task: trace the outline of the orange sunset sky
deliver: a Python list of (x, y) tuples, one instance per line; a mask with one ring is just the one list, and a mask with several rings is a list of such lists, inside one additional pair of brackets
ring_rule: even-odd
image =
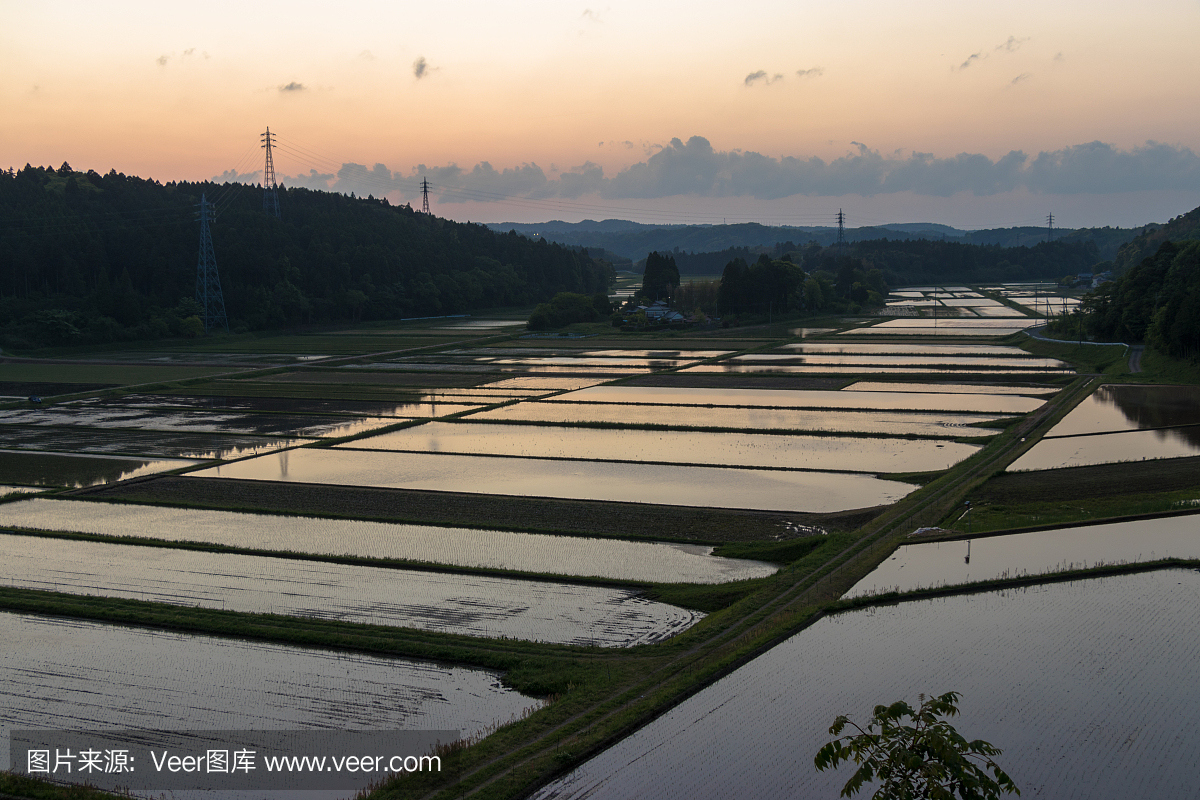
[(1200, 205), (1200, 2), (880, 2), (561, 2), (321, 3), (0, 2), (0, 167), (57, 164), (167, 179), (262, 179), (258, 136), (268, 124), (279, 136), (276, 169), (284, 183), (412, 200), (421, 176), (431, 180), (436, 214), (493, 222), (617, 217), (651, 222), (760, 221), (779, 224), (826, 224), (844, 206), (853, 225), (924, 220), (977, 228), (1041, 223), (1050, 211), (1063, 226), (1130, 225), (1165, 219)]

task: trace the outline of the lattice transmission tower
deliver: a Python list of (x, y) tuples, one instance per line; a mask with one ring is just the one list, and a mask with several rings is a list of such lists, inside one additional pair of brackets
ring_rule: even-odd
[(280, 215), (276, 177), (273, 161), (272, 149), (276, 135), (271, 133), (268, 126), (265, 132), (261, 134), (262, 146), (265, 150), (265, 163), (263, 179), (264, 196), (263, 201), (263, 210), (279, 219)]
[(1054, 216), (1052, 213), (1047, 216), (1048, 232), (1048, 236), (1047, 241), (1049, 242), (1053, 240), (1053, 232)]
[(836, 217), (838, 229), (836, 244), (837, 250), (839, 257), (845, 256), (847, 245), (844, 228), (845, 222), (845, 216), (841, 208), (839, 210)]
[(426, 214), (431, 214), (429, 203), (429, 185), (427, 179), (423, 178), (422, 181), (422, 212)]
[(205, 334), (209, 333), (214, 327), (223, 327), (227, 332), (229, 328), (210, 231), (210, 223), (215, 217), (215, 210), (203, 194), (199, 205), (200, 235), (200, 243), (196, 283), (196, 299), (203, 307), (203, 320)]

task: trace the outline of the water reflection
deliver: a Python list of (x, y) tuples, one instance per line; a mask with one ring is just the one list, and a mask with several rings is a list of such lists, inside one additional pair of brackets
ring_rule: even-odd
[(343, 447), (357, 449), (458, 453), (550, 458), (581, 459), (797, 469), (814, 469), (865, 472), (919, 472), (944, 470), (977, 452), (980, 446), (948, 441), (752, 433), (605, 429), (464, 422), (453, 423), (435, 422), (355, 441)]
[(861, 722), (876, 704), (904, 700), (916, 704), (918, 693), (959, 691), (962, 715), (953, 723), (969, 739), (982, 738), (1005, 750), (999, 761), (1027, 797), (1105, 799), (1195, 797), (1196, 773), (1194, 722), (1200, 715), (1200, 630), (1194, 623), (1194, 609), (1200, 606), (1200, 573), (1194, 570), (1162, 571), (878, 607), (826, 617), (680, 704), (638, 731), (533, 795), (536, 800), (632, 800), (636, 798), (834, 798), (853, 770), (816, 772), (810, 759), (829, 738), (827, 727), (841, 713)]
[(321, 555), (403, 560), (576, 576), (592, 576), (644, 582), (719, 583), (767, 576), (777, 571), (774, 565), (751, 560), (714, 557), (710, 546), (521, 533), (491, 530), (274, 515), (34, 498), (0, 505), (0, 524), (21, 528), (88, 533), (106, 536), (141, 536), (171, 541), (193, 541), (271, 552), (297, 552)]
[(300, 449), (291, 451), (286, 476), (275, 458), (258, 457), (199, 471), (196, 476), (417, 489), (440, 491), (676, 505), (824, 513), (889, 504), (912, 492), (914, 485), (856, 474), (759, 470), (587, 461), (565, 461), (530, 458), (333, 450)]
[(334, 564), (322, 562), (0, 534), (0, 577), (5, 585), (94, 596), (128, 598), (249, 613), (274, 613), (369, 624), (407, 627), (440, 632), (572, 644), (624, 647), (662, 640), (691, 626), (705, 615), (639, 597), (637, 591), (542, 581)]
[(1200, 448), (1200, 386), (1170, 385), (1103, 385), (1074, 409), (1049, 433), (1048, 437), (1148, 429), (1175, 428), (1160, 432), (1163, 438), (1177, 438), (1194, 447)]
[(1072, 527), (1028, 533), (978, 537), (964, 541), (933, 542), (902, 545), (885, 561), (848, 591), (846, 597), (853, 597), (887, 591), (902, 591), (1024, 575), (1036, 575), (1066, 568), (1086, 568), (1102, 563), (1143, 562), (1170, 557), (1200, 559), (1200, 516), (1189, 515), (1110, 524)]
[(1037, 470), (1193, 456), (1200, 455), (1200, 443), (1194, 443), (1192, 437), (1176, 435), (1178, 431), (1187, 429), (1130, 431), (1043, 439), (1009, 466), (1007, 471)]

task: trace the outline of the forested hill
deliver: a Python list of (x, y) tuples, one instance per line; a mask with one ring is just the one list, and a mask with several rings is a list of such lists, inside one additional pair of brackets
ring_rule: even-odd
[(218, 215), (211, 232), (231, 328), (262, 329), (296, 324), (465, 313), (478, 308), (540, 302), (561, 291), (592, 293), (608, 287), (612, 270), (586, 254), (512, 233), (496, 233), (481, 225), (457, 223), (379, 201), (300, 189), (279, 189), (280, 220), (263, 212), (262, 190), (233, 184), (165, 183), (115, 173), (77, 172), (65, 164), (58, 170), (28, 166), (18, 171), (0, 171), (0, 339), (15, 348), (195, 334), (195, 286), (199, 236), (196, 208), (202, 193), (217, 203)]
[(868, 267), (882, 270), (889, 285), (948, 282), (1000, 282), (1053, 279), (1090, 271), (1099, 260), (1099, 250), (1094, 241), (1071, 242), (1067, 241), (1042, 242), (1032, 247), (1002, 247), (998, 245), (975, 245), (946, 241), (917, 240), (913, 241), (890, 241), (886, 239), (853, 243), (848, 252), (863, 261)]
[(1113, 268), (1118, 273), (1124, 272), (1156, 252), (1165, 241), (1183, 241), (1200, 239), (1200, 207), (1185, 214), (1178, 216), (1164, 224), (1149, 226), (1140, 234), (1120, 247), (1114, 259)]
[[(1105, 283), (1084, 297), (1080, 312), (1087, 333), (1101, 341), (1147, 342), (1162, 351), (1178, 357), (1200, 359), (1200, 241), (1163, 242), (1154, 254), (1145, 258), (1114, 281)], [(1066, 319), (1059, 321), (1060, 329), (1072, 333), (1078, 320)]]
[[(605, 249), (637, 262), (653, 251), (678, 254), (701, 255), (729, 251), (764, 252), (764, 248), (781, 248), (787, 250), (813, 243), (827, 247), (837, 241), (837, 227), (824, 226), (814, 227), (769, 226), (756, 223), (718, 225), (649, 225), (619, 220), (585, 221), (579, 223), (551, 222), (532, 224), (505, 223), (490, 225), (494, 230), (507, 232), (509, 229), (568, 245)], [(870, 227), (849, 227), (844, 231), (847, 242), (854, 242), (886, 239), (890, 241), (915, 240), (937, 241), (984, 246), (995, 245), (1007, 248), (1032, 247), (1048, 238), (1050, 232), (1045, 227), (1019, 227), (966, 231), (935, 223), (904, 223)], [(1078, 243), (1095, 242), (1102, 259), (1113, 259), (1119, 247), (1139, 233), (1140, 229), (1105, 228), (1054, 229), (1053, 239)], [(722, 265), (714, 267), (709, 259), (701, 263), (680, 267), (681, 271), (719, 275)]]

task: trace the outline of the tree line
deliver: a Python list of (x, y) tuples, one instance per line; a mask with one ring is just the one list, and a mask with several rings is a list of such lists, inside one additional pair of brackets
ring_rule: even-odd
[(231, 328), (256, 331), (293, 325), (463, 313), (490, 307), (533, 304), (563, 291), (590, 294), (608, 289), (613, 269), (579, 251), (474, 224), (453, 222), (379, 200), (301, 189), (280, 188), (281, 219), (263, 213), (260, 189), (234, 184), (160, 182), (117, 173), (78, 172), (65, 163), (59, 169), (35, 167), (0, 172), (0, 340), (16, 348), (194, 335), (198, 306), (194, 300), (199, 233), (195, 212), (202, 193), (219, 205), (212, 235)]
[(1086, 336), (1103, 341), (1145, 342), (1170, 355), (1183, 358), (1200, 359), (1200, 240), (1179, 242), (1164, 241), (1153, 255), (1145, 258), (1113, 281), (1106, 283), (1084, 296), (1078, 312), (1053, 320), (1051, 328), (1063, 334)]

